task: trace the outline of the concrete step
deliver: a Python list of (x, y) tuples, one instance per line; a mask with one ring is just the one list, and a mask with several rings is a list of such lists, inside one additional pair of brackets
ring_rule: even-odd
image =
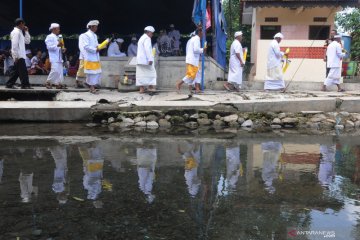
[(0, 104), (0, 121), (33, 121), (50, 122), (73, 121), (86, 121), (91, 119), (91, 107), (97, 103), (95, 102), (66, 102), (44, 101), (25, 101), (21, 102), (13, 101), (2, 101)]

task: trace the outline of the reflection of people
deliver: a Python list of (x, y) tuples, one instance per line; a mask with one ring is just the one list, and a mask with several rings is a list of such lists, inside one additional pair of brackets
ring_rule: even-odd
[(157, 149), (155, 148), (137, 148), (137, 168), (139, 180), (139, 186), (140, 190), (144, 193), (148, 202), (148, 203), (152, 203), (154, 201), (155, 197), (156, 196), (152, 194), (153, 183), (155, 179), (155, 167), (157, 159)]
[(4, 159), (0, 159), (0, 184), (2, 181), (3, 171), (4, 163)]
[(67, 191), (68, 189), (66, 188), (67, 182), (67, 154), (66, 147), (64, 146), (54, 146), (56, 147), (51, 147), (50, 150), (52, 156), (55, 162), (54, 179), (52, 187), (53, 191), (57, 194), (57, 198), (60, 204), (65, 204), (67, 201), (67, 197), (69, 193)]
[(336, 147), (335, 145), (321, 145), (320, 147), (321, 159), (319, 169), (318, 179), (323, 186), (328, 186), (332, 181), (332, 177), (334, 176), (334, 172), (333, 165), (335, 161)]
[(20, 172), (19, 180), (20, 184), (21, 195), (22, 201), (23, 202), (25, 203), (30, 202), (32, 193), (35, 193), (35, 190), (33, 186), (33, 173), (27, 174)]
[(83, 182), (84, 189), (86, 189), (88, 193), (87, 195), (87, 199), (92, 200), (96, 208), (101, 208), (102, 204), (101, 202), (97, 200), (99, 195), (102, 190), (103, 166), (104, 161), (102, 155), (101, 149), (97, 146), (93, 146), (88, 148), (84, 147), (79, 147), (80, 154), (83, 160), (83, 169), (84, 173)]
[(261, 144), (262, 148), (263, 156), (262, 178), (266, 186), (266, 190), (270, 193), (274, 193), (275, 192), (275, 188), (273, 186), (273, 181), (278, 175), (277, 170), (277, 166), (278, 162), (281, 152), (282, 146), (280, 142), (266, 142)]
[(228, 184), (229, 188), (235, 188), (240, 174), (240, 148), (241, 147), (237, 146), (236, 147), (232, 147), (226, 148), (226, 170), (227, 168), (226, 183)]
[(183, 159), (185, 162), (185, 171), (184, 175), (188, 189), (188, 191), (191, 197), (196, 197), (199, 191), (201, 184), (201, 180), (199, 179), (198, 172), (198, 168), (200, 161), (200, 150), (198, 146), (194, 144), (190, 143), (189, 143), (185, 152), (182, 152), (180, 148), (178, 150), (179, 153), (182, 154)]

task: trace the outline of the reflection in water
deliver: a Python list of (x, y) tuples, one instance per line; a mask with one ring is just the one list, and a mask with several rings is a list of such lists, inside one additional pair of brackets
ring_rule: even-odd
[(149, 203), (153, 203), (155, 196), (152, 192), (153, 187), (153, 183), (155, 179), (155, 167), (157, 159), (157, 149), (155, 148), (137, 148), (136, 154), (137, 158), (137, 170), (139, 179), (138, 181), (140, 190), (144, 193), (148, 202)]
[(282, 148), (282, 144), (279, 142), (266, 142), (261, 144), (263, 155), (264, 163), (263, 161), (262, 172), (262, 178), (264, 182), (266, 187), (265, 189), (270, 193), (274, 193), (275, 189), (273, 185), (273, 181), (278, 178), (278, 170), (277, 172), (278, 163), (280, 156)]
[(200, 139), (193, 140), (164, 137), (154, 141), (121, 139), (116, 141), (111, 139), (85, 142), (33, 141), (29, 140), (18, 142), (0, 140), (0, 206), (7, 211), (0, 211), (0, 239), (11, 239), (18, 236), (22, 239), (33, 238), (33, 229), (42, 229), (41, 239), (286, 239), (287, 227), (300, 227), (307, 230), (334, 230), (338, 233), (336, 239), (356, 240), (360, 232), (360, 190), (359, 186), (360, 146), (336, 142), (332, 138), (324, 137), (314, 144), (288, 139), (281, 139), (275, 136), (267, 139)]
[(334, 170), (333, 165), (335, 161), (336, 147), (335, 145), (321, 145), (320, 147), (321, 159), (320, 163), (319, 170), (318, 178), (321, 184), (321, 185), (325, 187), (330, 185), (332, 182), (333, 177), (335, 173), (334, 174)]
[(3, 172), (4, 164), (4, 159), (0, 159), (0, 184), (2, 181)]
[(24, 203), (30, 202), (32, 193), (35, 193), (33, 185), (33, 173), (28, 174), (30, 173), (25, 174), (22, 172), (20, 172), (20, 174), (19, 178), (21, 194), (20, 195)]
[(198, 145), (193, 143), (188, 142), (190, 143), (187, 143), (187, 148), (185, 152), (182, 152), (180, 146), (178, 150), (181, 155), (182, 153), (182, 157), (185, 163), (185, 171), (184, 175), (188, 191), (191, 197), (195, 197), (198, 193), (200, 188), (201, 182), (201, 181), (198, 176), (198, 167), (200, 163), (200, 149)]
[(54, 179), (52, 187), (53, 191), (57, 194), (57, 200), (58, 200), (60, 204), (64, 204), (67, 202), (69, 193), (67, 174), (68, 170), (67, 165), (67, 151), (65, 146), (63, 146), (57, 145), (59, 146), (54, 146), (49, 148), (50, 151), (53, 158), (55, 162)]
[(93, 201), (94, 208), (102, 208), (103, 204), (102, 201), (98, 200), (97, 199), (102, 190), (103, 167), (104, 163), (104, 159), (102, 158), (102, 154), (101, 150), (96, 143), (92, 143), (91, 147), (79, 147), (79, 151), (83, 161), (83, 173), (84, 171), (83, 183), (84, 189), (87, 190), (87, 199)]

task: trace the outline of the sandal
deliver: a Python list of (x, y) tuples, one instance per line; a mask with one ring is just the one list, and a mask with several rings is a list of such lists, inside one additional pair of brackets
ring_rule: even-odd
[(46, 82), (45, 85), (46, 89), (52, 89), (52, 86), (50, 82)]
[(223, 85), (226, 90), (230, 92), (231, 90), (227, 84), (225, 84)]
[(345, 92), (345, 89), (339, 89), (338, 92)]

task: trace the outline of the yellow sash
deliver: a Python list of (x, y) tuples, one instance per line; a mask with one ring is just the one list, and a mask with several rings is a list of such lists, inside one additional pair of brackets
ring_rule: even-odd
[(84, 69), (87, 70), (97, 70), (101, 68), (101, 66), (100, 62), (94, 62), (86, 61), (85, 59), (84, 64)]

